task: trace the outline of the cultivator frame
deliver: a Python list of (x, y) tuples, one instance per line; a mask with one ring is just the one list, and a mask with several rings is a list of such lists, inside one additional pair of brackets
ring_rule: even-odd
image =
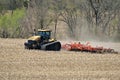
[(89, 42), (85, 43), (87, 44), (81, 44), (79, 41), (78, 43), (74, 42), (75, 43), (67, 43), (62, 45), (62, 49), (64, 49), (68, 51), (78, 51), (85, 52), (98, 53), (117, 53), (114, 49), (108, 48), (99, 47), (95, 47), (91, 46)]

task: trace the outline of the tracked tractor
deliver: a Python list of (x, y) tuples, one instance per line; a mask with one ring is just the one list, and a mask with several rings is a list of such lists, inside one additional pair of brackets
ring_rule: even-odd
[(36, 49), (45, 50), (49, 50), (52, 51), (50, 50), (55, 51), (59, 51), (61, 48), (61, 43), (55, 39), (51, 39), (51, 30), (47, 29), (42, 30), (44, 29), (38, 29), (38, 30), (35, 35), (29, 38), (28, 39), (24, 44), (26, 50), (27, 49)]

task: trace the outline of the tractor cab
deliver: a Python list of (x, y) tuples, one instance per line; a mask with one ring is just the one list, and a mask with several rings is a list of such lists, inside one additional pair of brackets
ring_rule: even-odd
[(38, 31), (37, 35), (40, 36), (42, 37), (40, 38), (43, 38), (45, 40), (49, 40), (51, 37), (51, 30), (46, 29), (48, 30), (46, 30), (38, 29)]

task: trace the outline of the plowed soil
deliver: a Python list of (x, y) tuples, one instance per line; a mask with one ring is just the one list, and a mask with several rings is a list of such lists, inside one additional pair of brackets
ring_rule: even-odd
[(0, 39), (0, 80), (120, 80), (120, 43), (116, 43), (106, 42), (105, 43), (101, 42), (97, 43), (98, 42), (92, 42), (94, 46), (95, 44), (99, 46), (109, 47), (114, 49), (119, 52), (117, 53), (119, 54), (114, 54), (106, 53), (102, 54), (98, 53), (94, 53), (78, 52), (71, 52), (63, 50), (59, 51), (50, 51), (32, 50), (28, 50), (24, 49), (24, 45), (25, 39)]

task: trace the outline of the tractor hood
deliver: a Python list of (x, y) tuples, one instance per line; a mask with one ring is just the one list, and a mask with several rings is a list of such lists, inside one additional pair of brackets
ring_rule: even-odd
[(29, 40), (38, 41), (40, 38), (40, 36), (33, 36), (29, 38), (27, 39)]

